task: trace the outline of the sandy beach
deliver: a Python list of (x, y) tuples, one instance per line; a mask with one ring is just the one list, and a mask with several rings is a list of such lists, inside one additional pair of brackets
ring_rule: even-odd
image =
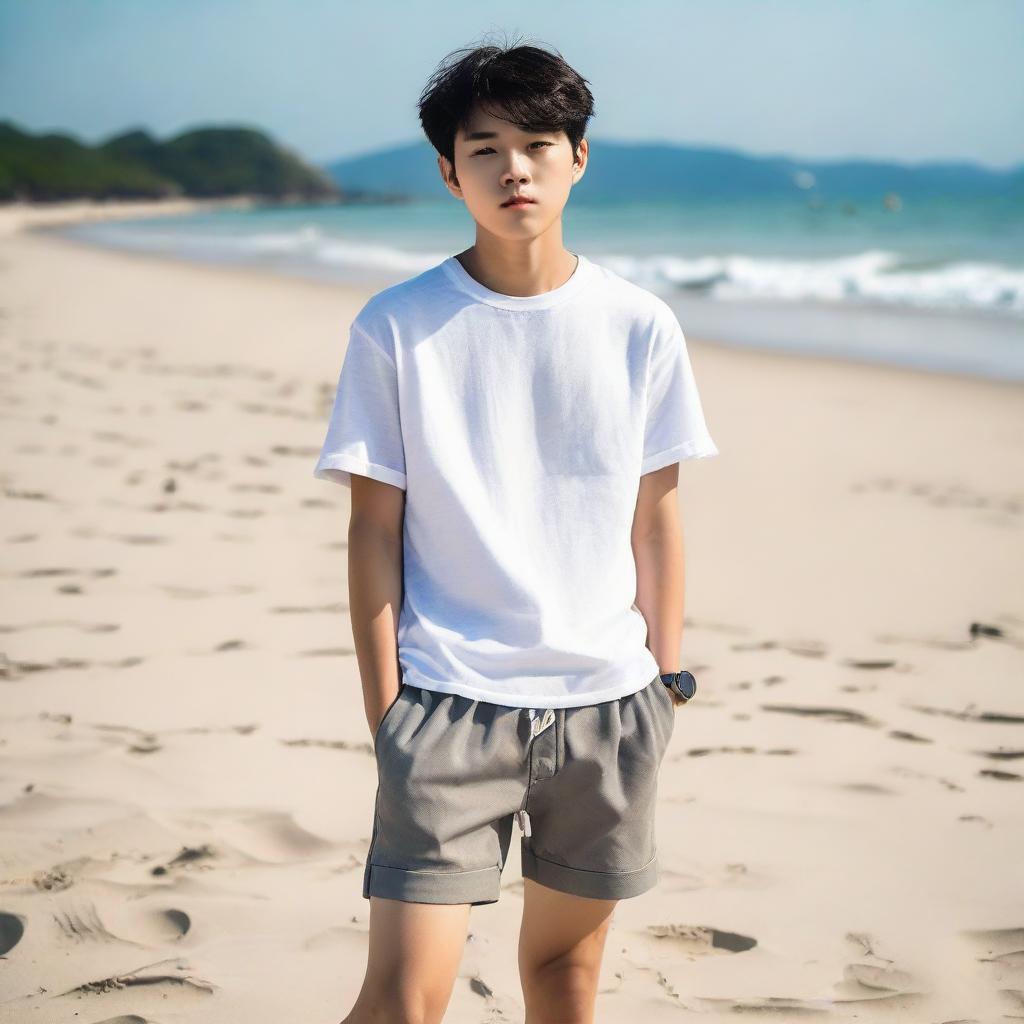
[[(3, 352), (4, 655), (0, 694), (0, 1022), (338, 1024), (355, 1000), (365, 964), (369, 904), (359, 894), (374, 802), (375, 765), (347, 616), (347, 490), (312, 477), (352, 317), (368, 295), (352, 288), (97, 249), (28, 228), (96, 214), (95, 210), (0, 211), (0, 334)], [(722, 454), (680, 466), (687, 586), (683, 663), (700, 679), (698, 698), (681, 710), (659, 782), (659, 887), (617, 907), (605, 958), (597, 1020), (733, 1022), (743, 1012), (777, 1021), (919, 1022), (1024, 1020), (1024, 393), (1019, 385), (719, 347), (687, 335), (709, 427)], [(523, 1021), (515, 951), (523, 891), (516, 834), (497, 904), (476, 908), (447, 1022)]]

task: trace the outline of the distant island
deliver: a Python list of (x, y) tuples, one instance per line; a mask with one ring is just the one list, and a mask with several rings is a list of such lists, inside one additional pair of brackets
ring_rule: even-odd
[[(0, 201), (46, 202), (70, 199), (253, 198), (271, 203), (400, 203), (449, 198), (440, 179), (434, 150), (425, 139), (315, 166), (256, 129), (237, 126), (197, 127), (160, 142), (143, 129), (129, 130), (92, 147), (66, 134), (31, 134), (4, 120), (0, 124)], [(836, 202), (854, 209), (857, 202), (879, 203), (896, 212), (906, 199), (962, 199), (993, 198), (1015, 204), (1024, 201), (1024, 165), (1000, 172), (967, 162), (930, 162), (915, 164), (862, 160), (814, 161), (785, 156), (756, 156), (729, 149), (666, 143), (626, 143), (590, 137), (591, 159), (585, 176), (574, 189), (574, 203), (675, 203), (783, 199), (795, 199), (811, 208)]]
[(297, 155), (280, 146), (260, 131), (239, 127), (204, 127), (184, 132), (162, 142), (143, 130), (131, 130), (92, 147), (68, 135), (55, 133), (32, 135), (9, 121), (0, 122), (0, 201), (48, 202), (71, 199), (115, 199), (210, 198), (248, 195), (278, 202), (316, 202), (353, 200), (361, 197), (358, 188), (349, 197), (322, 169), (309, 165)]
[[(590, 137), (591, 159), (584, 176), (573, 190), (573, 203), (695, 202), (779, 199), (796, 199), (812, 207), (823, 202), (873, 201), (898, 211), (903, 199), (994, 197), (1024, 202), (1024, 165), (1002, 172), (967, 162), (930, 162), (915, 164), (865, 160), (813, 161), (787, 156), (756, 156), (729, 149), (666, 143), (627, 143)], [(340, 188), (398, 193), (419, 199), (448, 197), (436, 165), (436, 153), (425, 140), (329, 162), (325, 169)]]

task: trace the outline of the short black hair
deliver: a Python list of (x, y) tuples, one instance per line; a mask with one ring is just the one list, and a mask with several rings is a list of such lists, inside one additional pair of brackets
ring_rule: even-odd
[(528, 45), (484, 45), (454, 50), (443, 59), (430, 77), (419, 98), (419, 115), (422, 127), (432, 146), (454, 166), (455, 136), (466, 124), (475, 102), (523, 130), (565, 132), (571, 143), (574, 159), (578, 158), (578, 148), (594, 110), (594, 101), (586, 80), (568, 64), (557, 50)]

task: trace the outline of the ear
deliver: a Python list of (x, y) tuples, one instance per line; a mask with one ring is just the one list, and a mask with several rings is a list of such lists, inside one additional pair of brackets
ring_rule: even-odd
[(577, 149), (578, 156), (574, 158), (573, 169), (573, 184), (579, 181), (584, 175), (589, 156), (589, 146), (587, 138), (582, 138)]
[(459, 199), (463, 198), (461, 187), (455, 174), (454, 166), (444, 156), (439, 154), (437, 158), (438, 167), (443, 181), (446, 187), (452, 195)]

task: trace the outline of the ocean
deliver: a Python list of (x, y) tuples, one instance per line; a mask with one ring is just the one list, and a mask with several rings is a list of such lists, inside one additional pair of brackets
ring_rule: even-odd
[[(563, 216), (563, 244), (660, 295), (673, 307), (686, 334), (720, 344), (854, 360), (1008, 380), (1024, 380), (1024, 202), (1005, 199), (810, 204), (797, 200), (661, 203), (568, 203)], [(447, 197), (406, 203), (306, 206), (220, 211), (172, 217), (86, 223), (58, 228), (60, 233), (109, 247), (150, 252), (190, 261), (252, 265), (283, 274), (356, 284), (376, 290), (415, 274), (472, 245), (475, 225), (462, 203)]]

